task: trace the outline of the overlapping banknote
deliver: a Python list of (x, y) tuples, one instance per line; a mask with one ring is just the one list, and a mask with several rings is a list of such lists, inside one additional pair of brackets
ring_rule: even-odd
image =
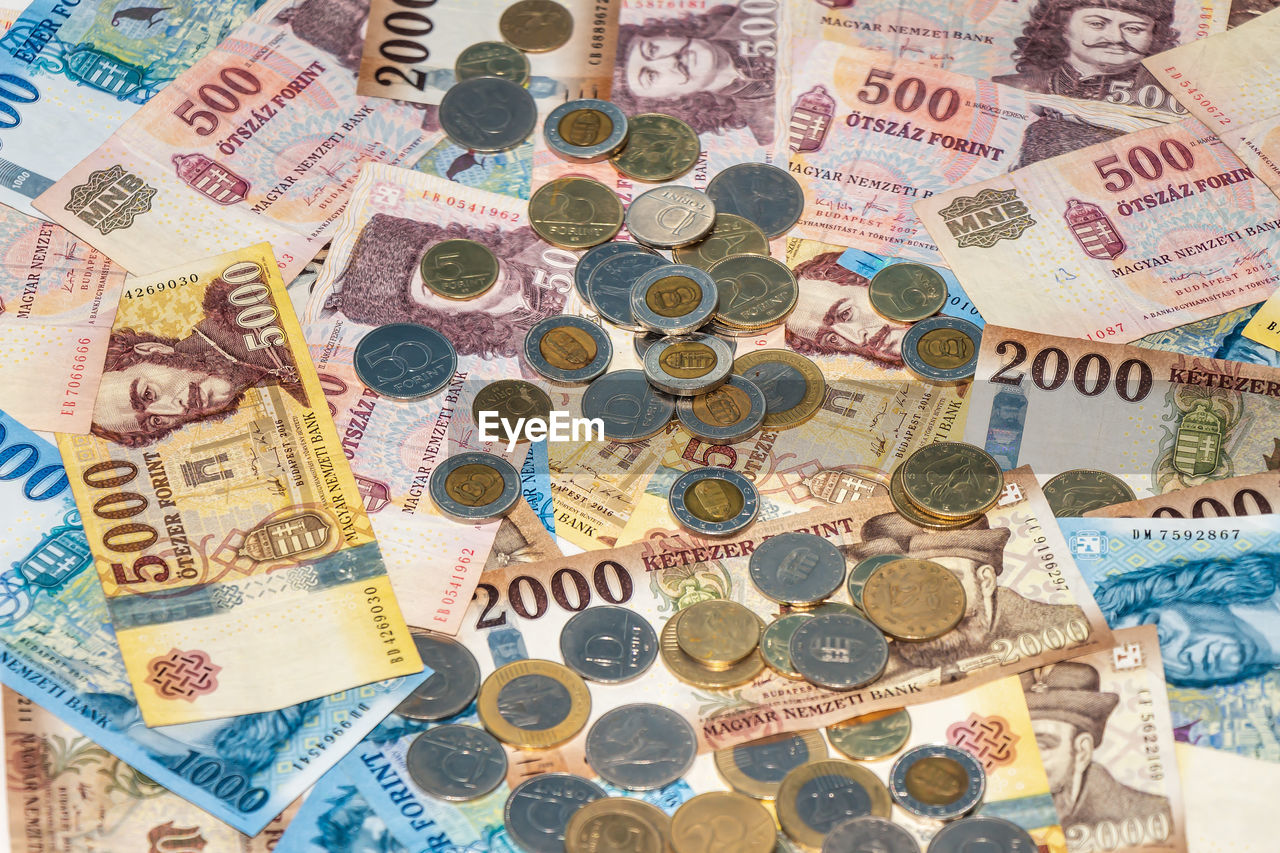
[(1238, 516), (1261, 516), (1270, 515), (1280, 508), (1280, 472), (1274, 468), (1262, 473), (1209, 481), (1200, 485), (1136, 500), (1115, 504), (1084, 513), (1089, 517), (1118, 518), (1226, 518)]
[(273, 710), (371, 682), (422, 671), (336, 433), (269, 246), (263, 244), (130, 281), (117, 312), (89, 436), (59, 436), (66, 475), (53, 468), (34, 482), (47, 488), (69, 481), (85, 523), (92, 555), (141, 713), (148, 726), (184, 723)]
[[(428, 673), (363, 686), (277, 710), (181, 725), (151, 727), (145, 724), (99, 581), (90, 567), (94, 559), (56, 447), (0, 412), (0, 453), (26, 462), (0, 483), (0, 494), (10, 519), (0, 538), (0, 563), (7, 567), (0, 577), (0, 682), (21, 693), (98, 746), (63, 737), (60, 755), (51, 755), (44, 771), (53, 788), (33, 788), (32, 797), (54, 811), (61, 806), (57, 791), (71, 782), (57, 761), (70, 761), (77, 749), (123, 781), (134, 778), (127, 765), (240, 832), (255, 836), (366, 734)], [(330, 644), (291, 653), (289, 663)], [(67, 824), (48, 811), (42, 813), (62, 832)], [(265, 666), (265, 655), (256, 653), (244, 665)], [(119, 830), (132, 839), (136, 824), (123, 823)], [(6, 724), (12, 726), (15, 719), (6, 707)], [(103, 850), (137, 849), (107, 844)], [(9, 739), (10, 762), (17, 746)]]

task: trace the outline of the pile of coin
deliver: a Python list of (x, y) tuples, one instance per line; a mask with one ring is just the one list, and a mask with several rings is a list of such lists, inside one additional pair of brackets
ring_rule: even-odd
[(911, 262), (898, 262), (884, 266), (871, 277), (868, 294), (872, 309), (883, 318), (895, 323), (911, 325), (902, 342), (902, 356), (906, 367), (919, 378), (934, 384), (954, 384), (974, 377), (982, 329), (967, 320), (938, 315), (948, 300), (948, 288), (942, 275), (928, 265)]
[(1002, 470), (997, 460), (981, 448), (961, 442), (940, 442), (917, 449), (890, 474), (890, 497), (896, 511), (917, 526), (933, 529), (953, 529), (972, 524), (997, 502), (1004, 490), (1004, 480)]

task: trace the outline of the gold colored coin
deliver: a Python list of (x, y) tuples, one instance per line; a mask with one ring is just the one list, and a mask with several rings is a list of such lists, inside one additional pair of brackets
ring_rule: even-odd
[(683, 341), (672, 344), (664, 350), (658, 362), (670, 376), (683, 379), (697, 378), (707, 375), (716, 367), (717, 361), (716, 353), (709, 345), (696, 341)]
[(760, 652), (769, 668), (783, 677), (794, 680), (803, 680), (804, 675), (793, 668), (789, 647), (791, 637), (799, 626), (813, 617), (811, 612), (785, 614), (766, 626), (760, 641)]
[(750, 255), (740, 255), (726, 258), (716, 263), (708, 272), (716, 282), (719, 298), (715, 320), (727, 326), (743, 329), (759, 329), (772, 327), (782, 323), (795, 307), (799, 293), (798, 283), (792, 271), (784, 264), (770, 257)]
[(628, 137), (626, 146), (610, 160), (618, 171), (635, 180), (653, 183), (660, 183), (673, 180), (689, 171), (698, 161), (701, 152), (699, 136), (688, 124), (671, 116), (655, 113), (645, 113), (628, 118)]
[(573, 110), (566, 114), (557, 125), (557, 132), (567, 142), (578, 147), (587, 147), (597, 145), (608, 139), (613, 132), (614, 126), (609, 116), (601, 111), (590, 108)]
[(644, 296), (645, 302), (650, 310), (662, 317), (679, 317), (689, 314), (702, 303), (703, 294), (701, 285), (684, 275), (672, 275), (663, 277), (647, 288)]
[(1004, 488), (1003, 474), (997, 461), (985, 450), (963, 442), (939, 442), (916, 449), (898, 468), (902, 474), (902, 488), (911, 501), (927, 513), (945, 519), (970, 518), (987, 510), (995, 504)]
[[(802, 846), (812, 850), (821, 848), (825, 836), (835, 823), (867, 812), (850, 812), (870, 800), (870, 814), (887, 819), (891, 811), (890, 793), (877, 777), (865, 767), (841, 759), (825, 759), (801, 766), (789, 772), (779, 788), (776, 802), (779, 821), (786, 835)], [(828, 817), (830, 825), (813, 825), (801, 815)]]
[(956, 529), (972, 523), (978, 516), (956, 519), (942, 519), (927, 513), (913, 502), (903, 489), (901, 466), (899, 465), (891, 475), (889, 493), (892, 504), (899, 515), (920, 527), (939, 530)]
[(563, 665), (546, 660), (531, 659), (512, 662), (497, 669), (484, 680), (477, 698), (477, 712), (484, 727), (500, 741), (521, 749), (549, 748), (570, 740), (586, 725), (591, 709), (591, 696), (583, 679)]
[(765, 394), (767, 406), (762, 428), (767, 431), (777, 431), (801, 425), (818, 413), (825, 397), (826, 385), (822, 371), (812, 360), (788, 350), (764, 349), (744, 354), (735, 360), (732, 372), (751, 381)]
[(760, 621), (752, 611), (737, 602), (721, 599), (713, 599), (699, 602), (684, 610), (677, 632), (677, 637), (681, 650), (705, 666), (715, 669), (726, 669), (757, 650), (761, 634)]
[(941, 328), (930, 331), (922, 336), (917, 346), (917, 353), (927, 366), (943, 370), (953, 370), (969, 362), (974, 354), (974, 342), (972, 338), (957, 329)]
[(907, 792), (914, 798), (930, 805), (949, 805), (957, 801), (969, 788), (970, 781), (966, 768), (956, 761), (945, 756), (933, 756), (920, 759), (911, 765), (905, 773), (904, 782)]
[(506, 486), (500, 471), (489, 465), (474, 463), (462, 465), (448, 474), (445, 479), (444, 491), (450, 498), (466, 506), (476, 507), (489, 505), (498, 499)]
[(1055, 517), (1082, 517), (1088, 512), (1115, 504), (1136, 500), (1136, 494), (1121, 478), (1107, 472), (1087, 469), (1073, 469), (1058, 474), (1045, 483), (1043, 489), (1047, 501)]
[[(676, 633), (686, 609), (676, 612), (665, 624), (660, 636), (660, 648), (663, 661), (671, 673), (678, 679), (693, 686), (704, 689), (724, 689), (750, 682), (764, 671), (765, 665), (758, 651), (753, 652), (741, 661), (723, 670), (710, 669), (689, 656), (681, 649)], [(763, 630), (763, 622), (757, 618), (758, 629)]]
[(509, 44), (525, 52), (546, 52), (554, 50), (566, 44), (572, 36), (574, 23), (572, 15), (566, 7), (552, 0), (521, 0), (508, 8), (499, 19), (499, 31), (502, 38)]
[(485, 293), (496, 283), (499, 273), (499, 264), (493, 253), (485, 246), (475, 241), (464, 239), (445, 240), (433, 246), (424, 253), (420, 265), (424, 284), (434, 293), (447, 299), (466, 300), (475, 298)]
[(745, 505), (745, 496), (733, 484), (718, 478), (710, 477), (699, 481), (690, 486), (684, 497), (686, 507), (696, 518), (709, 523), (721, 523), (729, 520), (741, 513)]
[(759, 227), (749, 220), (733, 214), (717, 213), (711, 233), (700, 242), (673, 250), (673, 258), (676, 263), (686, 264), (708, 271), (717, 262), (728, 257), (740, 255), (758, 255), (765, 256), (769, 254), (769, 242)]
[(862, 593), (863, 607), (869, 619), (884, 633), (897, 639), (912, 641), (923, 641), (936, 638), (955, 627), (964, 615), (966, 604), (965, 589), (956, 575), (940, 564), (927, 560), (908, 558), (887, 563), (875, 570), (865, 584)]
[(774, 799), (788, 766), (826, 758), (828, 751), (822, 735), (816, 729), (806, 731), (781, 733), (736, 746), (718, 750), (714, 754), (714, 761), (718, 772), (734, 790), (757, 799)]
[(638, 799), (627, 797), (608, 797), (582, 805), (571, 816), (565, 831), (565, 853), (669, 853), (671, 818), (654, 805)]
[(596, 357), (598, 350), (595, 340), (584, 330), (567, 325), (553, 328), (544, 335), (539, 343), (539, 351), (543, 358), (554, 367), (564, 370), (581, 370), (591, 363)]
[(948, 294), (946, 282), (938, 272), (924, 264), (905, 262), (884, 267), (873, 276), (869, 284), (868, 298), (873, 310), (887, 321), (902, 323), (913, 323), (938, 313), (945, 305)]
[(674, 853), (772, 853), (776, 842), (776, 827), (770, 813), (756, 800), (737, 792), (715, 791), (695, 796), (681, 805), (672, 818), (671, 836)]
[(906, 709), (886, 709), (856, 717), (826, 728), (827, 737), (835, 749), (850, 759), (864, 761), (874, 761), (892, 755), (900, 750), (911, 737), (911, 717)]
[(510, 441), (512, 436), (507, 425), (519, 420), (537, 419), (545, 422), (550, 418), (552, 402), (546, 392), (532, 383), (522, 380), (498, 380), (477, 391), (472, 403), (472, 413), (477, 426), (481, 426), (482, 413), (490, 413), (487, 421), (501, 437), (501, 441)]
[(565, 249), (583, 249), (603, 243), (615, 236), (620, 229), (624, 218), (623, 206), (615, 192), (597, 181), (580, 177), (566, 177), (552, 180), (533, 193), (528, 204), (530, 224), (534, 231), (551, 244)]

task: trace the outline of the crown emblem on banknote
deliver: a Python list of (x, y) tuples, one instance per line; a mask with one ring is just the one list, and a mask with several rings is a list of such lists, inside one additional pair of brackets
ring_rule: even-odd
[(174, 155), (172, 158), (177, 176), (193, 189), (220, 205), (233, 205), (246, 199), (250, 186), (249, 182), (222, 165), (202, 154), (195, 153), (187, 155)]
[(828, 133), (835, 111), (836, 103), (823, 85), (816, 85), (798, 98), (792, 112), (789, 123), (789, 143), (791, 151), (800, 152), (808, 152), (820, 150)]
[(1126, 249), (1126, 244), (1107, 215), (1099, 206), (1076, 199), (1068, 199), (1064, 217), (1072, 233), (1088, 256), (1099, 259), (1115, 259)]
[(977, 246), (981, 248), (989, 248), (1001, 239), (1016, 240), (1029, 228), (1035, 224), (1025, 203), (1018, 198), (1016, 189), (1011, 188), (1006, 190), (985, 189), (972, 197), (958, 197), (949, 205), (939, 211), (958, 247)]
[(1172, 460), (1174, 469), (1188, 476), (1203, 476), (1217, 470), (1220, 460), (1225, 427), (1224, 419), (1214, 412), (1210, 403), (1201, 400), (1182, 416), (1178, 428)]

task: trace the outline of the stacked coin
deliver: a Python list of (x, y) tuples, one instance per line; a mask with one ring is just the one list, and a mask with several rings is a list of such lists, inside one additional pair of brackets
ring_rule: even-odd
[(974, 522), (996, 503), (1004, 489), (1003, 473), (996, 459), (981, 448), (960, 442), (940, 442), (917, 449), (892, 472), (890, 483), (890, 497), (897, 513), (918, 526), (934, 529), (950, 529), (963, 527)]
[(664, 663), (672, 674), (680, 680), (701, 688), (720, 689), (736, 686), (752, 680), (765, 670), (758, 646), (764, 626), (762, 620), (744, 606), (724, 599), (710, 599), (677, 611), (664, 625), (660, 640), (660, 652)]

